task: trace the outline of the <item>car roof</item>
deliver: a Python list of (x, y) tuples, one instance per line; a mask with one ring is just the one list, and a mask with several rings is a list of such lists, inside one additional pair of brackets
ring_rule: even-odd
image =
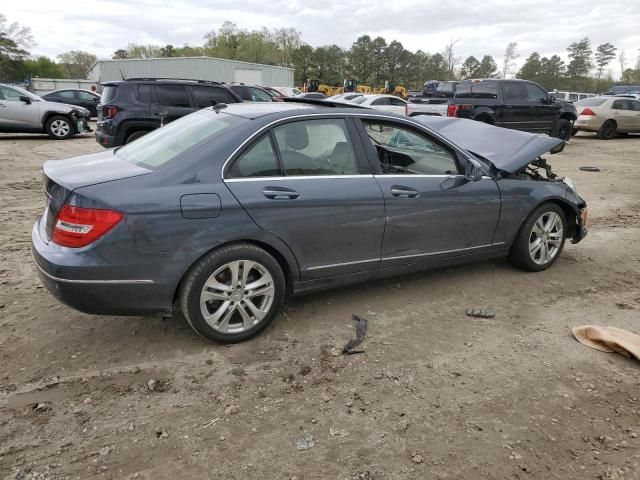
[(59, 89), (48, 92), (46, 95), (48, 95), (52, 93), (55, 93), (63, 91), (80, 91), (90, 93), (99, 96), (97, 93), (87, 89), (69, 88), (62, 88), (64, 89)]

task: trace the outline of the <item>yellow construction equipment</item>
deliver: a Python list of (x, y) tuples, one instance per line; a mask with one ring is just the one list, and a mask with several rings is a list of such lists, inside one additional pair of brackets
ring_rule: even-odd
[(344, 93), (355, 92), (365, 94), (389, 94), (404, 98), (408, 98), (408, 92), (405, 87), (397, 85), (392, 81), (385, 81), (385, 86), (376, 88), (371, 86), (358, 84), (357, 80), (351, 79), (345, 79), (342, 87), (321, 84), (318, 80), (308, 80), (301, 89), (305, 92), (321, 92), (328, 96), (332, 96)]

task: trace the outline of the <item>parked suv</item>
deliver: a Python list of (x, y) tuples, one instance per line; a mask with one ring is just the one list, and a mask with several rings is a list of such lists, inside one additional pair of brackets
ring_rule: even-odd
[(89, 113), (87, 109), (72, 105), (50, 102), (19, 87), (0, 84), (0, 132), (11, 133), (46, 133), (54, 139), (66, 139), (76, 134), (91, 131), (88, 125)]
[(236, 103), (244, 101), (236, 93), (221, 83), (191, 80), (159, 79), (145, 78), (103, 83), (102, 97), (98, 109), (98, 119), (96, 133), (96, 141), (106, 148), (124, 145), (167, 123), (203, 108), (209, 107), (216, 103)]
[(546, 133), (554, 137), (568, 140), (572, 137), (573, 123), (577, 118), (576, 108), (572, 103), (557, 100), (535, 82), (520, 80), (477, 79), (461, 81), (457, 87), (455, 95), (449, 104), (447, 111), (448, 116), (472, 119), (502, 127), (537, 133)]
[(228, 86), (232, 91), (239, 95), (244, 101), (261, 102), (270, 102), (275, 100), (272, 95), (262, 87), (254, 86), (249, 86), (242, 84), (233, 84)]

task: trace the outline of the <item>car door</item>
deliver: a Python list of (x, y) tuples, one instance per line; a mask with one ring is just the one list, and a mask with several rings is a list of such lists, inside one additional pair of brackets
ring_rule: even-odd
[(530, 83), (525, 83), (525, 87), (527, 96), (526, 102), (531, 106), (531, 130), (545, 132), (549, 132), (553, 127), (561, 106), (558, 102), (552, 102), (546, 91), (537, 85)]
[(334, 117), (299, 120), (278, 125), (248, 145), (237, 158), (229, 162), (224, 174), (226, 184), (254, 221), (261, 227), (286, 243), (297, 259), (302, 281), (360, 272), (373, 271), (379, 267), (380, 251), (385, 225), (385, 212), (383, 196), (362, 153), (362, 144), (353, 142), (354, 128), (351, 119)]
[(152, 87), (153, 95), (153, 99), (150, 111), (153, 116), (158, 117), (158, 120), (163, 119), (163, 123), (165, 124), (189, 114), (197, 110), (191, 103), (188, 94), (186, 85), (158, 83)]
[(616, 122), (617, 126), (616, 130), (626, 132), (633, 131), (635, 128), (636, 116), (636, 112), (632, 110), (632, 106), (630, 100), (626, 99), (618, 99), (613, 102), (612, 107), (612, 114), (613, 118)]
[(6, 86), (0, 86), (0, 127), (8, 129), (18, 129), (35, 130), (42, 127), (39, 111), (38, 101), (34, 100), (28, 103), (19, 99), (24, 94), (19, 91)]
[(386, 223), (381, 255), (381, 267), (397, 266), (405, 264), (455, 256), (479, 253), (494, 248), (493, 238), (500, 212), (500, 195), (497, 183), (486, 175), (477, 181), (467, 180), (462, 173), (466, 157), (447, 143), (412, 123), (363, 117), (361, 121), (360, 130), (373, 169), (375, 178), (383, 192), (386, 208)]
[(640, 132), (640, 101), (636, 100), (629, 100), (629, 101), (631, 105), (632, 111), (635, 115), (635, 122), (633, 123), (633, 127), (635, 132)]

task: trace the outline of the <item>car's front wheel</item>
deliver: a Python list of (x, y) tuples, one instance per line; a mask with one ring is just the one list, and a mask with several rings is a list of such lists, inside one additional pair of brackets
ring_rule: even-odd
[(251, 244), (238, 244), (228, 246), (212, 252), (200, 260), (191, 270), (183, 283), (180, 294), (181, 309), (190, 326), (203, 337), (222, 343), (235, 343), (251, 338), (266, 328), (273, 319), (282, 305), (285, 295), (285, 281), (282, 269), (276, 260), (264, 250)]
[(540, 271), (549, 268), (558, 258), (564, 246), (567, 227), (566, 218), (562, 208), (553, 203), (545, 203), (536, 209), (527, 219), (522, 226), (512, 246), (509, 256), (510, 261), (517, 267), (530, 271)]
[(61, 140), (66, 139), (72, 136), (75, 132), (75, 128), (70, 119), (66, 117), (62, 116), (53, 116), (46, 121), (45, 127), (46, 133), (51, 137), (55, 139)]
[(571, 138), (573, 133), (573, 125), (569, 120), (565, 119), (558, 119), (550, 135), (550, 136), (561, 139), (568, 142)]

